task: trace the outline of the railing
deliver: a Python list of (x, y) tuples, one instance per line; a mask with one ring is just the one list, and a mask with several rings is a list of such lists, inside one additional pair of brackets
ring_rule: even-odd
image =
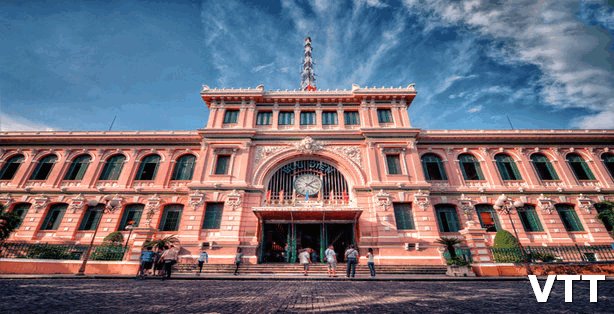
[(516, 263), (523, 262), (526, 258), (529, 262), (536, 263), (561, 262), (593, 262), (614, 261), (614, 248), (605, 245), (597, 246), (556, 246), (552, 247), (534, 246), (524, 247), (524, 257), (520, 248), (490, 248), (493, 258), (496, 263)]
[[(470, 249), (466, 248), (455, 248), (455, 252), (457, 257), (469, 263), (472, 263), (472, 257)], [(446, 250), (443, 254), (443, 256), (446, 260), (450, 260), (451, 258), (449, 251)]]
[[(0, 243), (0, 258), (36, 259), (74, 260), (82, 260), (87, 250), (88, 245), (64, 244), (33, 243), (13, 242)], [(125, 251), (122, 245), (99, 245), (93, 247), (90, 256), (90, 260), (115, 261), (122, 261)]]

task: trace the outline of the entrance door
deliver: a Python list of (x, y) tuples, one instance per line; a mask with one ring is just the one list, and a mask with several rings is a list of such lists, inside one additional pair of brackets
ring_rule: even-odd
[(354, 244), (354, 224), (348, 223), (264, 223), (260, 253), (260, 261), (263, 263), (297, 262), (297, 256), (299, 251), (306, 248), (310, 248), (314, 250), (317, 255), (317, 260), (321, 262), (324, 252), (330, 243), (333, 245), (337, 253), (338, 261), (343, 262), (343, 254), (350, 244)]

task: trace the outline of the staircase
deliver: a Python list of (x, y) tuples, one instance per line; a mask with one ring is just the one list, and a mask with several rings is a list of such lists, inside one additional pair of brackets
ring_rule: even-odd
[[(447, 267), (443, 265), (376, 265), (376, 270), (377, 274), (403, 275), (446, 275)], [(242, 264), (239, 271), (242, 274), (254, 274), (280, 275), (299, 274), (304, 270), (301, 264), (291, 264), (282, 263), (278, 264)], [(204, 264), (202, 273), (228, 274), (232, 274), (235, 268), (235, 264)], [(196, 264), (191, 264), (181, 263), (174, 266), (178, 273), (195, 273), (199, 270)], [(325, 274), (327, 270), (326, 264), (311, 264), (309, 273), (320, 273)], [(368, 265), (357, 265), (356, 272), (365, 274), (369, 273)], [(340, 275), (345, 273), (346, 267), (345, 263), (338, 263), (336, 270)]]

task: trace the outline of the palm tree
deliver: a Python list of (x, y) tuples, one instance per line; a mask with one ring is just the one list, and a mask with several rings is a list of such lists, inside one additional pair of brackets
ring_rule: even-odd
[(455, 248), (454, 246), (459, 244), (463, 242), (457, 238), (451, 237), (441, 237), (435, 241), (436, 243), (441, 244), (445, 246), (450, 255), (450, 259), (456, 259), (457, 255), (456, 254)]
[(175, 245), (179, 243), (180, 242), (176, 235), (171, 235), (163, 238), (146, 241), (143, 246), (146, 247), (153, 247), (154, 249), (167, 247), (171, 245)]

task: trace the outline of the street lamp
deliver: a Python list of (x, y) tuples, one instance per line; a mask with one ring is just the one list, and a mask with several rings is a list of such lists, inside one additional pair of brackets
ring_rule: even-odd
[(129, 230), (129, 234), (126, 240), (124, 248), (124, 253), (127, 249), (128, 243), (134, 228), (134, 220), (129, 220), (131, 221), (128, 221), (126, 226), (125, 229), (125, 230)]
[(532, 274), (529, 264), (528, 256), (526, 256), (524, 249), (522, 245), (519, 237), (514, 223), (511, 217), (511, 214), (514, 209), (517, 211), (525, 205), (522, 201), (518, 200), (514, 201), (510, 198), (508, 198), (505, 194), (501, 194), (497, 199), (493, 207), (496, 210), (507, 215), (519, 245), (524, 263), (528, 274)]
[[(93, 235), (88, 247), (84, 258), (80, 268), (78, 271), (77, 275), (84, 275), (87, 263), (89, 259), (90, 255), (100, 222), (102, 219), (102, 215), (106, 213), (111, 213), (115, 211), (120, 205), (120, 200), (114, 199), (112, 195), (107, 195), (103, 198), (103, 202), (104, 206), (102, 210), (101, 216), (96, 225), (94, 231)], [(90, 200), (88, 203), (88, 207), (93, 207), (102, 204), (96, 200)]]

